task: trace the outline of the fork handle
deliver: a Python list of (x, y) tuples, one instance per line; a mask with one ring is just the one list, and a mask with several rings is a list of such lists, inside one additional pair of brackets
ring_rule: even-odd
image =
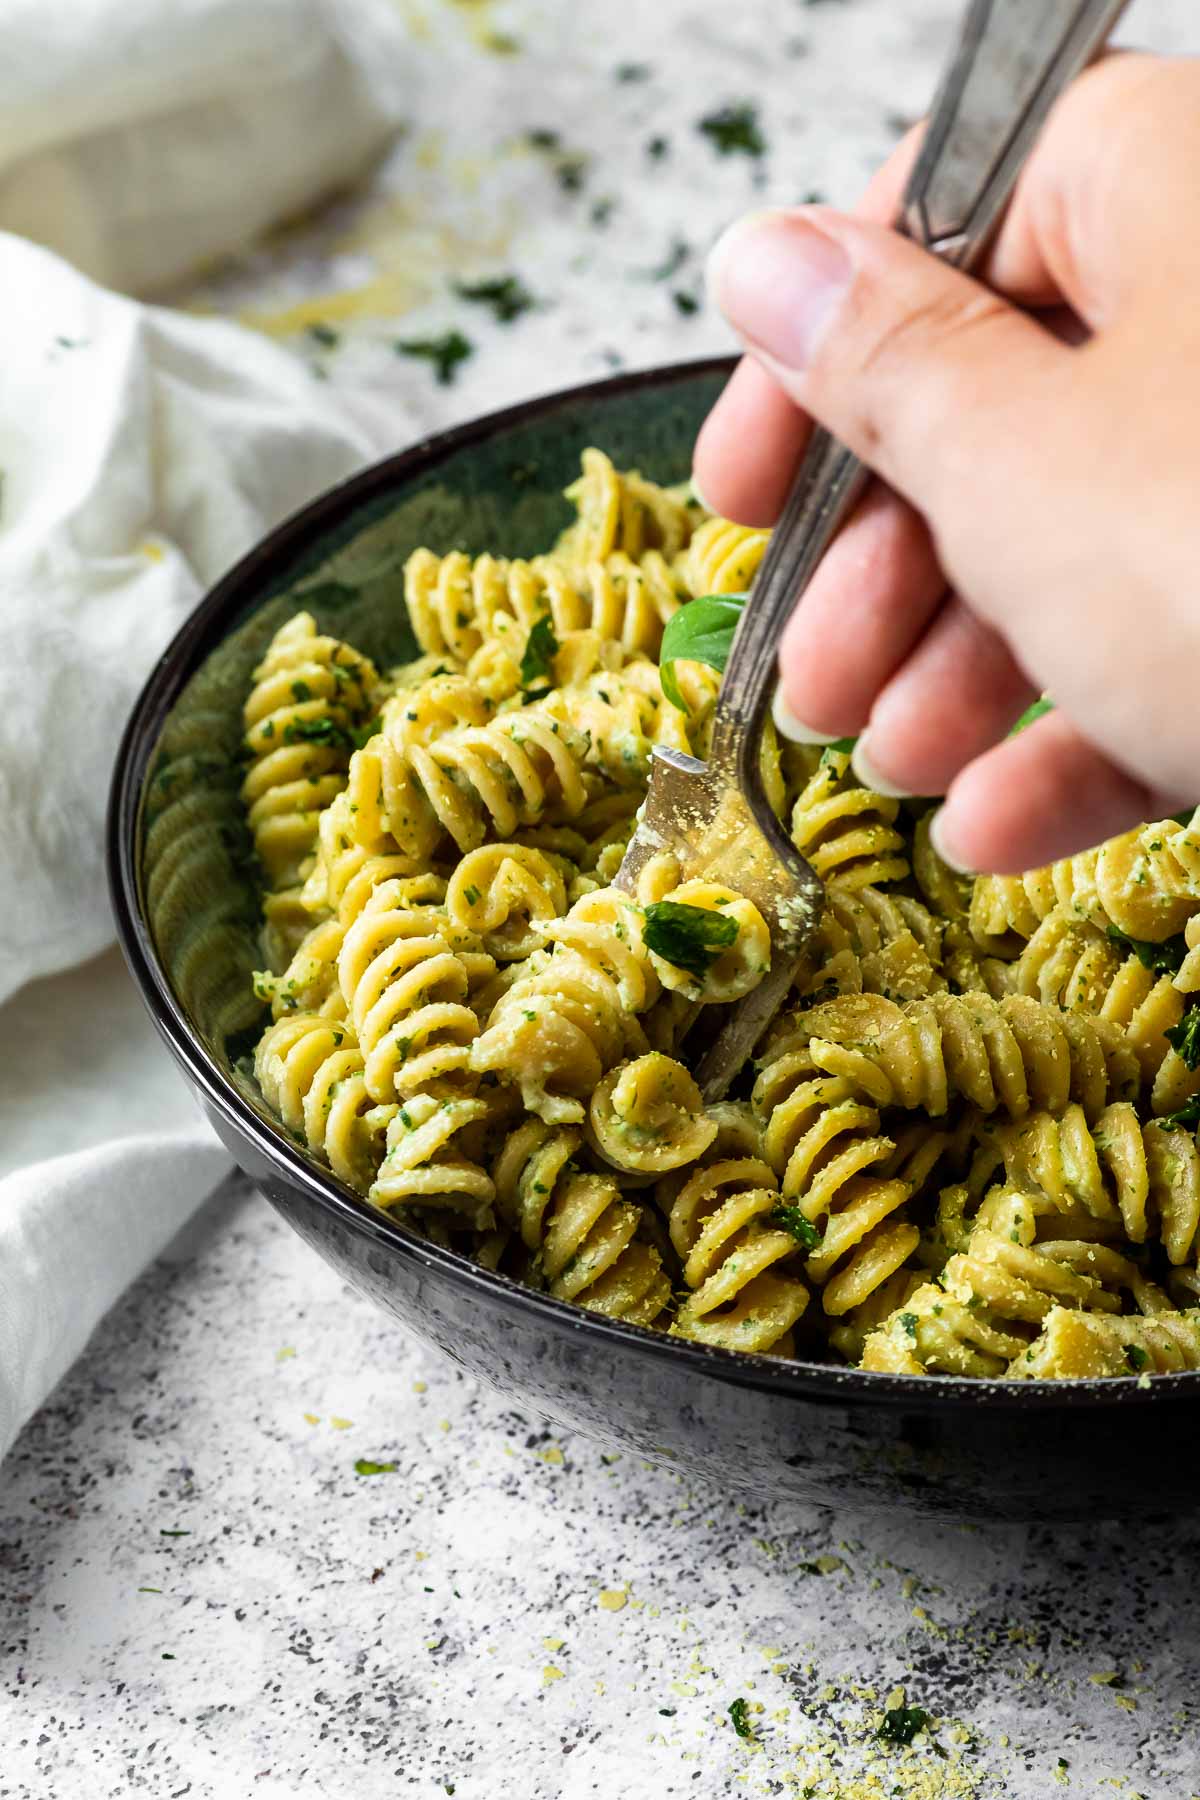
[[(897, 229), (951, 264), (968, 271), (981, 257), (1048, 111), (1059, 94), (1102, 46), (1128, 0), (970, 0), (895, 222)], [(710, 760), (731, 770), (759, 819), (769, 812), (759, 773), (758, 746), (776, 676), (777, 649), (783, 627), (829, 545), (859, 498), (870, 475), (855, 455), (820, 427), (814, 429), (735, 634), (715, 715)]]

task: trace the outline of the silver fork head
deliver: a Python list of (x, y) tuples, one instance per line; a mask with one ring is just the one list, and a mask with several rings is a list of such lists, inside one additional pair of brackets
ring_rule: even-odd
[(639, 876), (652, 857), (668, 851), (678, 862), (680, 882), (701, 876), (729, 885), (757, 906), (770, 928), (774, 958), (794, 960), (805, 951), (819, 923), (824, 904), (822, 883), (770, 814), (765, 821), (725, 770), (673, 749), (660, 747), (654, 751), (648, 795), (614, 884), (636, 896)]

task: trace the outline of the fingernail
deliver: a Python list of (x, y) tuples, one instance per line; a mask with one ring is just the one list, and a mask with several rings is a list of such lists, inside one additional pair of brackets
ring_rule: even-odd
[(863, 786), (885, 797), (901, 799), (911, 797), (908, 789), (897, 785), (879, 772), (871, 761), (868, 746), (868, 734), (864, 733), (858, 740), (852, 753), (851, 764), (854, 774)]
[(719, 511), (707, 498), (703, 492), (698, 476), (693, 469), (690, 479), (692, 494), (701, 507), (710, 514), (718, 515)]
[(939, 808), (931, 818), (929, 831), (931, 844), (936, 854), (954, 871), (964, 876), (973, 877), (976, 872), (959, 856), (955, 854), (953, 846), (946, 844), (944, 830), (944, 808)]
[(777, 732), (789, 741), (803, 745), (827, 745), (837, 740), (833, 734), (819, 731), (807, 725), (794, 714), (786, 702), (781, 688), (777, 688), (772, 705), (772, 715)]
[(707, 285), (714, 301), (737, 332), (786, 367), (800, 371), (806, 367), (820, 338), (851, 281), (851, 263), (841, 244), (801, 214), (758, 212), (737, 221), (716, 243), (707, 261)]

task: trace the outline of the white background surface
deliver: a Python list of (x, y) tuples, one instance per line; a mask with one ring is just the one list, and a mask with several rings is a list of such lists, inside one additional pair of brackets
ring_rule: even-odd
[[(862, 1763), (863, 1690), (905, 1681), (911, 1700), (970, 1728), (964, 1795), (1124, 1794), (1178, 1800), (1200, 1791), (1195, 1675), (1200, 1619), (1193, 1579), (1200, 1525), (970, 1532), (772, 1507), (690, 1492), (672, 1475), (545, 1433), (410, 1344), (237, 1185), (129, 1298), (0, 1471), (0, 1800), (68, 1794), (241, 1797), (443, 1795), (472, 1800), (803, 1792), (821, 1739), (842, 1731), (850, 1771)], [(676, 310), (675, 290), (699, 297), (702, 254), (721, 224), (745, 206), (812, 193), (846, 201), (927, 97), (954, 7), (945, 0), (757, 0), (732, 10), (672, 0), (458, 6), (413, 3), (413, 127), (372, 195), (210, 282), (199, 299), (224, 310), (271, 310), (316, 291), (385, 277), (380, 296), (404, 319), (361, 317), (333, 350), (297, 340), (298, 353), (352, 402), (394, 407), (397, 445), (432, 427), (579, 377), (727, 347), (718, 322)], [(504, 328), (451, 294), (447, 275), (521, 274), (543, 306)], [(694, 124), (717, 105), (758, 97), (769, 155), (718, 158)], [(449, 389), (391, 346), (458, 325), (477, 349)], [(1200, 19), (1185, 0), (1142, 0), (1130, 29), (1167, 48), (1200, 45)], [(63, 1078), (29, 1018), (5, 1051), (18, 1085)], [(558, 130), (563, 152), (588, 158), (574, 194), (521, 139), (529, 129)], [(724, 1714), (736, 1694), (763, 1701), (760, 1750), (745, 1749)], [(87, 1078), (66, 1084), (62, 1148), (88, 1141)], [(115, 973), (98, 970), (79, 982), (111, 981), (113, 1031), (148, 1034)], [(512, 35), (523, 53), (500, 58), (477, 43), (486, 31)], [(357, 1456), (397, 1461), (394, 1475), (355, 1477)], [(649, 65), (647, 81), (615, 82), (621, 62)], [(629, 1585), (623, 1610), (601, 1608), (599, 1592)], [(798, 1567), (825, 1555), (842, 1562), (822, 1575)], [(131, 1117), (152, 1103), (140, 1086), (129, 1094)], [(947, 1766), (927, 1751), (915, 1761), (926, 1774)]]

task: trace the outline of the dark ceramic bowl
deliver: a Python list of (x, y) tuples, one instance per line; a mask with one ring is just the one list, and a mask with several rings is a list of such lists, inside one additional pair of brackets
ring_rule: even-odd
[(262, 1023), (250, 989), (257, 907), (238, 792), (241, 705), (255, 664), (277, 626), (299, 607), (385, 664), (415, 653), (402, 602), (401, 564), (416, 545), (528, 555), (545, 546), (569, 519), (562, 493), (590, 442), (663, 482), (685, 477), (693, 439), (730, 366), (716, 361), (622, 377), (553, 395), (444, 434), (377, 465), (306, 508), (253, 551), (205, 600), (156, 666), (130, 721), (117, 762), (110, 816), (111, 887), (123, 948), (155, 1022), (227, 1148), (288, 1221), (357, 1288), (517, 1404), (715, 1484), (851, 1508), (895, 1507), (957, 1519), (1073, 1519), (1192, 1509), (1200, 1496), (1200, 1374), (1159, 1377), (1144, 1391), (1133, 1382), (991, 1383), (895, 1377), (705, 1349), (611, 1321), (527, 1290), (408, 1234), (315, 1164), (271, 1116), (237, 1064)]

